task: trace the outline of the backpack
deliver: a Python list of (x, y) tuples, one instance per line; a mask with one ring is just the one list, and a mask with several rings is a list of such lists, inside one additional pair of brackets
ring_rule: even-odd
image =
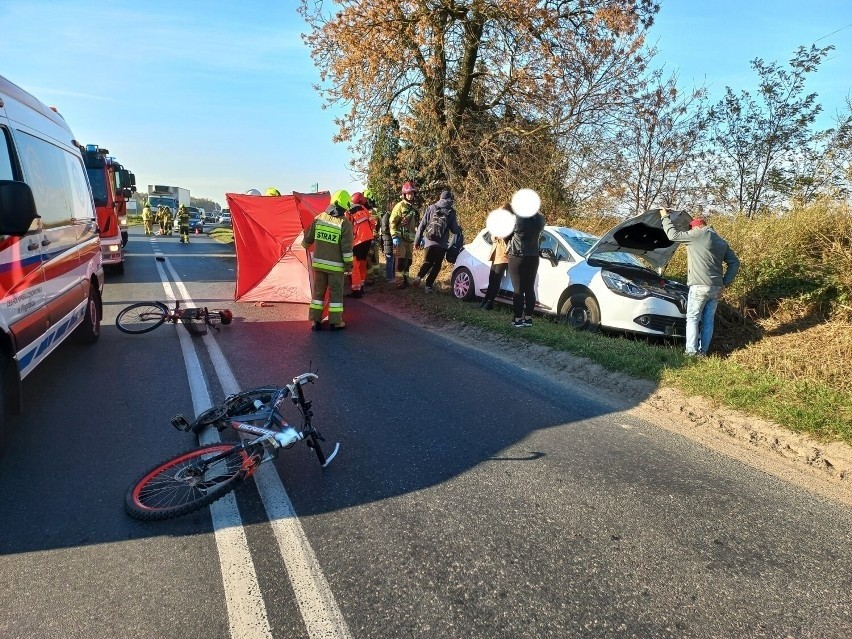
[(443, 240), (447, 233), (448, 227), (448, 215), (441, 210), (436, 208), (433, 212), (424, 230), (424, 237), (429, 240), (439, 242)]
[(460, 229), (460, 232), (454, 236), (452, 244), (449, 247), (445, 255), (446, 262), (454, 265), (464, 245), (464, 239), (463, 234)]

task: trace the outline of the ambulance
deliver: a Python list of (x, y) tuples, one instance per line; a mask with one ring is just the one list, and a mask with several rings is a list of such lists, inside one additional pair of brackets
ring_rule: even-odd
[(22, 409), (21, 381), (66, 339), (72, 336), (85, 343), (96, 342), (100, 334), (104, 277), (95, 207), (79, 144), (62, 116), (10, 81), (0, 75), (0, 451), (4, 441), (6, 411), (18, 412)]

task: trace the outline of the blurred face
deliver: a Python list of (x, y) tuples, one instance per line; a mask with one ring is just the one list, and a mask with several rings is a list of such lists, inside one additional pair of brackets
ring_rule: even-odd
[(409, 202), (413, 201), (415, 197), (415, 193), (414, 192), (404, 193), (404, 199)]

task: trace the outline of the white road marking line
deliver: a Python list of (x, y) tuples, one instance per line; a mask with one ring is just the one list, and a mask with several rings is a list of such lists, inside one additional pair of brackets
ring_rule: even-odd
[[(309, 635), (313, 639), (351, 639), (352, 635), (329, 586), (278, 474), (272, 465), (264, 464), (255, 473), (254, 478), (287, 569), (298, 605)], [(229, 364), (212, 334), (207, 333), (203, 339), (225, 395), (235, 394), (241, 390)], [(183, 300), (191, 305), (191, 297), (169, 261), (165, 262), (169, 269)], [(209, 401), (206, 407), (196, 408), (196, 413), (210, 406)]]
[[(231, 639), (273, 639), (263, 598), (234, 495), (231, 493), (210, 506), (217, 550), (219, 557), (227, 610)], [(211, 406), (211, 399), (191, 337), (182, 327), (178, 326), (178, 334), (187, 372), (195, 415)], [(175, 299), (172, 288), (164, 272), (162, 263), (156, 263), (167, 298), (171, 301)], [(213, 431), (198, 440), (203, 445), (220, 441), (215, 429), (207, 429)], [(170, 262), (164, 262), (172, 271)]]
[[(272, 465), (266, 464), (260, 467), (254, 477), (293, 587), (297, 602), (309, 635), (313, 639), (351, 639), (351, 634), (329, 586), (278, 474)], [(226, 359), (213, 336), (208, 333), (204, 340), (224, 393), (228, 396), (241, 390)]]

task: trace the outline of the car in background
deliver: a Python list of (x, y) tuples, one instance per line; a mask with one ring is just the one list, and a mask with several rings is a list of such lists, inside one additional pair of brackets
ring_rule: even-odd
[(216, 223), (218, 219), (219, 212), (215, 211), (206, 211), (201, 214), (201, 219), (203, 223)]
[(189, 229), (191, 234), (199, 233), (203, 233), (204, 229), (204, 224), (201, 213), (194, 213), (190, 212), (190, 220)]
[[(660, 276), (679, 245), (666, 238), (657, 209), (624, 221), (600, 238), (571, 228), (546, 225), (540, 237), (540, 261), (535, 285), (538, 311), (555, 316), (576, 329), (594, 331), (602, 328), (639, 334), (672, 337), (684, 337), (688, 286)], [(484, 294), (488, 286), (493, 244), (490, 233), (483, 228), (472, 242), (464, 246), (455, 263), (451, 277), (452, 295), (468, 302)], [(512, 304), (513, 288), (507, 272), (502, 279), (496, 301)], [(671, 219), (677, 229), (686, 230), (691, 217), (684, 212), (671, 212)]]
[(223, 212), (219, 217), (217, 221), (220, 225), (230, 226), (232, 223), (231, 216), (230, 212)]

